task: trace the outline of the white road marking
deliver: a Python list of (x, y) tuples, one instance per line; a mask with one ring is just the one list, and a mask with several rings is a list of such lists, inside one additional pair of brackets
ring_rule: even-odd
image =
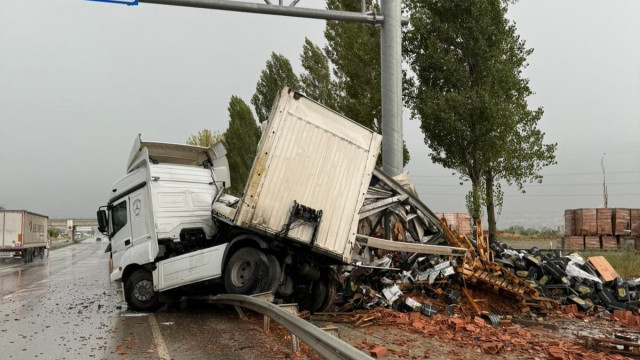
[(150, 312), (149, 316), (149, 320), (153, 336), (157, 349), (157, 354), (160, 359), (171, 360), (171, 358), (167, 349), (154, 314)]

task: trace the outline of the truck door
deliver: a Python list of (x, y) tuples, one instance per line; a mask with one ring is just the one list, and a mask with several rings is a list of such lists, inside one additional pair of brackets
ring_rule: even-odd
[(109, 229), (111, 244), (111, 250), (115, 260), (116, 254), (120, 253), (132, 246), (132, 236), (130, 224), (128, 220), (129, 216), (128, 212), (129, 208), (129, 201), (127, 197), (113, 204), (110, 210), (109, 223)]
[(145, 242), (151, 241), (150, 227), (149, 223), (151, 214), (149, 212), (147, 197), (145, 191), (140, 191), (140, 192), (129, 197), (129, 201), (131, 205), (131, 210), (130, 212), (132, 241), (133, 245), (139, 245)]

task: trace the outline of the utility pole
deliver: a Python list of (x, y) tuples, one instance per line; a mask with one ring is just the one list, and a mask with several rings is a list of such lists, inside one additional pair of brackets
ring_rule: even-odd
[(278, 4), (273, 4), (276, 0), (264, 0), (264, 4), (254, 2), (223, 0), (91, 0), (97, 1), (136, 5), (140, 3), (146, 3), (177, 6), (252, 13), (296, 17), (381, 25), (381, 87), (382, 109), (382, 153), (383, 171), (391, 177), (400, 174), (403, 169), (402, 93), (402, 83), (401, 26), (408, 24), (408, 18), (401, 16), (401, 0), (380, 0), (382, 13), (367, 12), (365, 8), (365, 0), (361, 0), (361, 11), (357, 12), (295, 7), (301, 0), (292, 0), (289, 5), (284, 5), (284, 0), (277, 0)]
[(608, 208), (608, 190), (606, 184), (606, 178), (605, 161), (605, 157), (606, 153), (603, 153), (602, 157), (601, 158), (601, 166), (603, 174), (603, 192), (604, 204), (604, 208)]

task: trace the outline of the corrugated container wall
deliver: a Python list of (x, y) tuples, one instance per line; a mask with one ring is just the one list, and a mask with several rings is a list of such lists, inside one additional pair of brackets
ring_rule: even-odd
[[(381, 139), (380, 135), (286, 88), (275, 104), (259, 144), (258, 149), (243, 196), (243, 200), (235, 219), (236, 225), (283, 236), (283, 228), (288, 221), (294, 201), (310, 208), (323, 211), (314, 246), (320, 250), (344, 261), (349, 261), (358, 224), (358, 213), (362, 205), (380, 149)], [(305, 243), (311, 243), (313, 227), (305, 224), (292, 224), (288, 238)]]

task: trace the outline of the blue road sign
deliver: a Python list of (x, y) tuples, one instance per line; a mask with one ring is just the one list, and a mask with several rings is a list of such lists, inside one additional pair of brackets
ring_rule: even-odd
[(131, 6), (136, 5), (138, 5), (138, 0), (85, 0), (88, 1), (93, 1), (110, 3), (123, 4)]

